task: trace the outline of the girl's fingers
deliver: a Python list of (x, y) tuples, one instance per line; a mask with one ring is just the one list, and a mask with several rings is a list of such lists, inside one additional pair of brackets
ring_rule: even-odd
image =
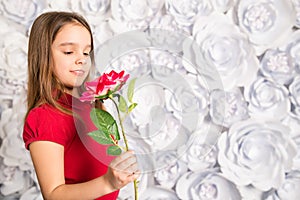
[(132, 175), (128, 178), (130, 178), (129, 182), (131, 182), (137, 179), (138, 179), (138, 178), (140, 175), (140, 173), (136, 173)]
[(130, 168), (134, 168), (132, 167), (135, 166), (137, 167), (137, 160), (135, 156), (131, 156), (133, 157), (129, 157), (124, 160), (123, 161), (118, 163), (118, 165), (116, 165), (116, 169), (121, 170), (126, 170)]
[(121, 163), (128, 158), (134, 156), (135, 158), (133, 151), (128, 151), (124, 153), (117, 157), (111, 162), (110, 166), (113, 168), (114, 168), (120, 164)]
[(129, 174), (133, 174), (138, 172), (138, 164), (137, 163), (133, 163), (133, 164), (129, 166), (125, 169), (123, 170), (125, 171), (129, 173)]
[(137, 163), (137, 159), (135, 155), (131, 152), (125, 153), (118, 157), (111, 163), (111, 167), (116, 170), (123, 171), (128, 171), (126, 172), (132, 171), (129, 173), (136, 171), (138, 167)]
[(130, 174), (131, 179), (133, 180), (137, 179), (140, 175), (140, 171), (138, 170), (136, 170), (136, 171)]
[(138, 169), (138, 165), (136, 156), (135, 156), (133, 151), (128, 151), (115, 158), (110, 164), (109, 169), (111, 177), (109, 178), (112, 183), (113, 187), (119, 189), (138, 178), (140, 174), (140, 172)]

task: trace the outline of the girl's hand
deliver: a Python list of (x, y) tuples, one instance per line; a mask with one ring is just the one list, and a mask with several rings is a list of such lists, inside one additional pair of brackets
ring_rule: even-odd
[(111, 186), (113, 190), (117, 190), (120, 189), (129, 183), (133, 181), (139, 177), (140, 171), (138, 170), (138, 166), (136, 156), (135, 156), (133, 151), (127, 151), (114, 159), (110, 164), (107, 173), (103, 176), (106, 180)]

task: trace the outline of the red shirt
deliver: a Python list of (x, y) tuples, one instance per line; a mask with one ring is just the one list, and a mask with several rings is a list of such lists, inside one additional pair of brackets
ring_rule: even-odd
[[(78, 99), (74, 98), (70, 95), (66, 94), (65, 98), (60, 98), (59, 103), (67, 108), (71, 108), (73, 112), (78, 114), (80, 119), (71, 115), (64, 114), (55, 108), (47, 104), (45, 104), (31, 110), (26, 119), (23, 132), (23, 139), (25, 143), (25, 147), (29, 149), (29, 144), (35, 141), (49, 141), (57, 143), (64, 146), (64, 172), (66, 184), (71, 184), (85, 182), (103, 175), (107, 172), (107, 166), (114, 157), (107, 155), (105, 146), (95, 142), (87, 133), (96, 129), (89, 117), (92, 104), (80, 102)], [(97, 200), (110, 200), (117, 199), (118, 193), (120, 191), (117, 191), (101, 197)]]

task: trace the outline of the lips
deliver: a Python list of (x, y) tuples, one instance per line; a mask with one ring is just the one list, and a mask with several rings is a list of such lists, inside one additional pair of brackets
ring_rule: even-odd
[(85, 73), (85, 71), (80, 69), (76, 70), (71, 70), (70, 72), (77, 76), (83, 76)]

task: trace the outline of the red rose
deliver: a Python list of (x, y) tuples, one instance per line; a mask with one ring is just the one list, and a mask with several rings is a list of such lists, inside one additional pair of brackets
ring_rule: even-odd
[(125, 72), (123, 71), (122, 70), (119, 74), (113, 70), (109, 73), (105, 73), (101, 76), (92, 81), (88, 82), (85, 83), (86, 90), (82, 95), (80, 98), (81, 101), (95, 101), (95, 99), (104, 99), (108, 98), (108, 96), (121, 89), (121, 87), (125, 84), (129, 77), (129, 74), (125, 75), (124, 76)]

